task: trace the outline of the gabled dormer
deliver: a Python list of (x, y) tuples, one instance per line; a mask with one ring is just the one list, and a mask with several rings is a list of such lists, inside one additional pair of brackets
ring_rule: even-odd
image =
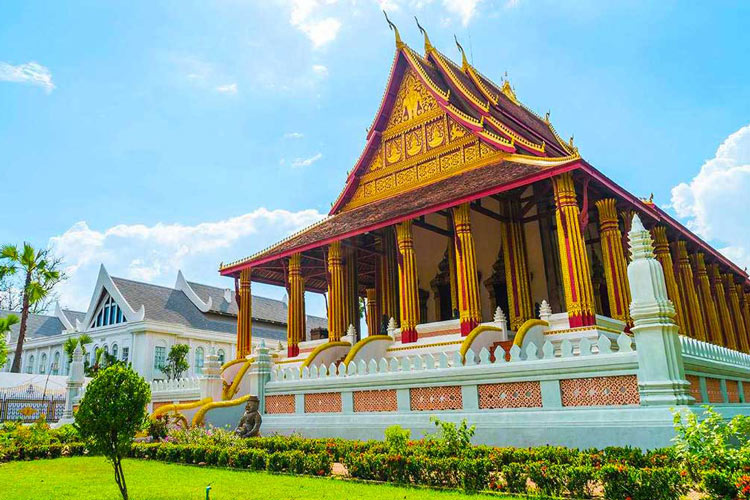
[(145, 316), (145, 308), (142, 304), (138, 311), (132, 307), (125, 298), (103, 265), (100, 269), (93, 295), (85, 317), (81, 324), (83, 329), (88, 330), (143, 320)]

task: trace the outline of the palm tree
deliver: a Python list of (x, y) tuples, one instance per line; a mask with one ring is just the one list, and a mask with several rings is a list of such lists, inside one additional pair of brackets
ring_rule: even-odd
[(0, 318), (0, 370), (4, 367), (7, 360), (7, 350), (8, 348), (5, 339), (6, 334), (11, 331), (11, 327), (16, 324), (20, 321), (18, 317), (14, 314), (10, 314), (4, 318)]
[(92, 343), (92, 338), (87, 334), (83, 334), (76, 338), (71, 337), (67, 339), (64, 344), (63, 349), (68, 357), (68, 362), (72, 362), (73, 354), (76, 348), (80, 343), (84, 359), (86, 359), (86, 345)]
[(0, 268), (0, 277), (15, 274), (19, 272), (23, 273), (22, 305), (18, 339), (11, 371), (16, 373), (20, 372), (22, 349), (25, 337), (30, 306), (44, 298), (49, 292), (51, 283), (56, 283), (61, 277), (60, 273), (48, 258), (48, 250), (37, 250), (28, 243), (24, 243), (22, 252), (14, 245), (5, 245), (0, 250), (0, 259), (4, 259), (4, 263)]

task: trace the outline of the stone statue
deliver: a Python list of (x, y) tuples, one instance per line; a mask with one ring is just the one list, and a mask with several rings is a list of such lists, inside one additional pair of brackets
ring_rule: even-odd
[(259, 399), (255, 396), (251, 396), (248, 400), (246, 404), (244, 413), (235, 431), (235, 434), (243, 438), (258, 437), (261, 424), (261, 417), (259, 411)]

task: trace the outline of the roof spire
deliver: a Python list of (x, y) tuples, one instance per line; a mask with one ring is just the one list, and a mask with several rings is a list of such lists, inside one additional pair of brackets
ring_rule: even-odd
[(394, 31), (395, 36), (395, 40), (397, 49), (403, 48), (405, 44), (402, 41), (398, 30), (394, 23), (388, 18), (387, 11), (383, 10), (384, 15), (387, 22), (391, 30)]
[(510, 83), (508, 77), (507, 71), (505, 71), (501, 92), (507, 97), (514, 103), (518, 105), (520, 104)]
[(423, 28), (419, 22), (417, 17), (415, 16), (415, 20), (418, 27), (424, 37), (424, 43), (425, 53), (427, 54), (433, 50), (434, 48), (431, 43), (429, 39), (428, 35), (425, 29)]
[(465, 72), (468, 69), (469, 65), (465, 52), (463, 48), (459, 42), (456, 35), (454, 33), (454, 39), (457, 46), (461, 53), (462, 57), (462, 68)]

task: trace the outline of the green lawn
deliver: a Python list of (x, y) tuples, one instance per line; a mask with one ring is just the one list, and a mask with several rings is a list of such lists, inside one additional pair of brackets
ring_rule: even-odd
[[(126, 460), (123, 465), (131, 500), (171, 500), (204, 499), (206, 485), (211, 484), (211, 500), (246, 499), (271, 500), (283, 499), (340, 500), (367, 498), (382, 500), (425, 500), (429, 499), (448, 500), (464, 500), (470, 497), (461, 493), (357, 483), (340, 479), (301, 477), (162, 463), (154, 461)], [(114, 479), (112, 466), (101, 457), (75, 457), (0, 464), (0, 499), (8, 500), (76, 499), (89, 500), (121, 498)], [(493, 496), (484, 498), (502, 499), (507, 497)], [(474, 499), (483, 498), (473, 494)]]

